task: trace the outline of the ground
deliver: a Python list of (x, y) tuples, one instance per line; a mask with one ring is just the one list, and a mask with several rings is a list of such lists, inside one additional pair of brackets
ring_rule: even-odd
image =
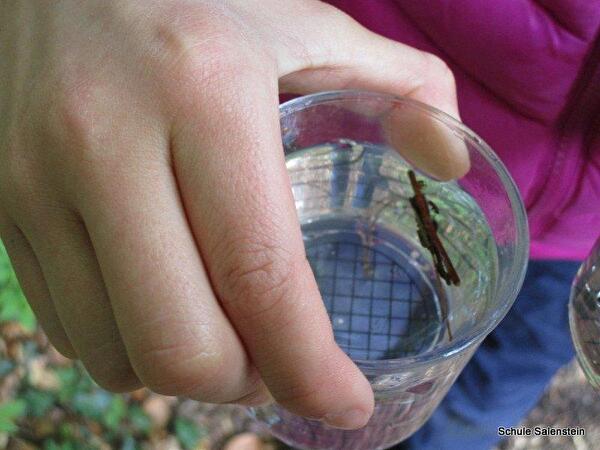
[[(264, 436), (255, 435), (256, 427), (241, 407), (208, 405), (192, 401), (161, 396), (142, 390), (123, 395), (110, 394), (95, 385), (80, 366), (60, 356), (49, 344), (40, 329), (28, 331), (14, 321), (0, 325), (0, 448), (29, 450), (38, 448), (69, 450), (82, 448), (164, 450), (200, 449), (252, 450), (283, 449), (287, 447)], [(585, 437), (516, 437), (501, 444), (496, 450), (538, 449), (551, 450), (600, 450), (600, 396), (587, 383), (575, 361), (560, 371), (537, 406), (523, 424), (529, 426), (578, 426), (586, 429)]]
[[(211, 405), (154, 394), (144, 389), (126, 394), (112, 394), (98, 387), (89, 377), (81, 365), (62, 357), (49, 343), (39, 327), (20, 289), (3, 248), (0, 243), (0, 449), (41, 450), (111, 450), (279, 450), (287, 447), (265, 436), (256, 434), (256, 426), (241, 407)], [(581, 437), (511, 438), (494, 450), (600, 450), (600, 395), (589, 386), (577, 364), (573, 362), (558, 373), (542, 399), (524, 422), (525, 426), (583, 427), (587, 434)]]
[(586, 381), (583, 373), (575, 361), (558, 373), (535, 409), (531, 411), (529, 415), (522, 425), (528, 426), (581, 427), (585, 429), (586, 434), (582, 437), (520, 437), (512, 438), (498, 447), (498, 450), (566, 450), (570, 449), (579, 450), (600, 450), (600, 395)]

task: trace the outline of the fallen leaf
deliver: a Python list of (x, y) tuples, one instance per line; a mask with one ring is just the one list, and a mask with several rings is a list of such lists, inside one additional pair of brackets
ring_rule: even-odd
[(149, 439), (151, 442), (164, 440), (168, 435), (168, 430), (164, 428), (155, 428), (150, 431), (149, 435)]
[(22, 376), (22, 372), (20, 367), (18, 367), (3, 378), (0, 382), (0, 401), (5, 401), (13, 397), (14, 394), (21, 382)]
[(16, 362), (23, 362), (23, 351), (21, 342), (15, 340), (11, 340), (6, 342), (6, 351), (8, 358), (9, 358)]
[(23, 440), (19, 439), (12, 438), (8, 444), (8, 446), (4, 447), (0, 442), (0, 448), (5, 448), (8, 450), (36, 450), (40, 449), (33, 444), (32, 444)]
[(223, 449), (224, 450), (263, 450), (263, 442), (261, 438), (257, 435), (252, 433), (242, 433), (235, 436), (228, 440)]
[(50, 419), (45, 417), (41, 417), (33, 421), (32, 427), (34, 436), (38, 439), (41, 439), (52, 435), (55, 431), (56, 425)]
[(91, 432), (96, 435), (101, 435), (102, 433), (102, 427), (98, 422), (94, 421), (89, 421), (88, 423), (88, 427)]
[(55, 372), (47, 368), (47, 359), (43, 357), (37, 357), (29, 361), (28, 366), (28, 379), (30, 384), (35, 387), (42, 390), (56, 390), (60, 388), (60, 381)]
[(143, 447), (144, 450), (182, 450), (177, 440), (174, 436), (170, 436), (165, 439), (146, 444)]
[(49, 412), (48, 417), (55, 423), (59, 423), (63, 420), (65, 416), (65, 412), (62, 408), (56, 407)]
[(27, 338), (31, 337), (32, 333), (24, 328), (20, 323), (13, 321), (4, 323), (0, 327), (0, 333), (4, 336), (6, 340), (15, 340)]
[(159, 428), (166, 426), (171, 416), (171, 408), (167, 401), (162, 396), (152, 395), (142, 403), (142, 408), (150, 418), (154, 427)]
[(149, 392), (146, 388), (142, 388), (134, 391), (129, 394), (131, 399), (137, 402), (141, 402), (146, 399), (147, 395), (148, 396)]

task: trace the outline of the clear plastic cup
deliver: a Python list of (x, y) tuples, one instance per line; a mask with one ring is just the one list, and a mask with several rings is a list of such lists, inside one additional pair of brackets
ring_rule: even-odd
[[(276, 404), (250, 409), (251, 414), (272, 434), (293, 447), (317, 449), (384, 449), (409, 437), (427, 420), (483, 339), (497, 326), (512, 304), (522, 284), (528, 255), (528, 233), (525, 211), (517, 189), (501, 161), (481, 139), (461, 123), (438, 110), (413, 100), (369, 92), (335, 91), (302, 97), (281, 105), (281, 126), (287, 164), (307, 254), (333, 325), (336, 341), (353, 359), (372, 384), (376, 402), (375, 411), (368, 425), (357, 431), (334, 430), (321, 422), (298, 417)], [(408, 158), (435, 173), (445, 170), (435, 159), (443, 145), (467, 148), (470, 158), (469, 172), (458, 181), (440, 182), (421, 171)], [(451, 271), (430, 234), (425, 231), (423, 204), (445, 252), (461, 283), (445, 273)], [(426, 196), (415, 202), (416, 189)], [(416, 176), (411, 183), (409, 170)]]
[(578, 271), (572, 286), (569, 308), (570, 327), (573, 340), (576, 349), (578, 361), (591, 385), (600, 391), (600, 236), (593, 249)]

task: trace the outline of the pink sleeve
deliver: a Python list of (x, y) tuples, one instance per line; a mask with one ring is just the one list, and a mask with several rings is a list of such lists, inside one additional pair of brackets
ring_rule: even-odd
[(451, 60), (460, 66), (470, 75), (525, 116), (548, 123), (556, 119), (564, 105), (600, 25), (600, 0), (583, 0), (573, 1), (545, 0), (538, 2), (527, 0), (478, 1), (474, 0), (396, 0), (397, 5), (437, 46), (445, 51)]

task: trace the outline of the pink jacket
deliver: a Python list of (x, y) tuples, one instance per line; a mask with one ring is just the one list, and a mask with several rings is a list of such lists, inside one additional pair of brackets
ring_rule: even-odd
[(600, 0), (513, 0), (491, 1), (465, 0), (329, 0), (332, 4), (347, 12), (364, 25), (378, 33), (439, 56), (447, 62), (456, 76), (461, 115), (464, 122), (481, 136), (499, 154), (517, 183), (527, 208), (531, 233), (531, 257), (539, 259), (583, 259), (600, 233)]

